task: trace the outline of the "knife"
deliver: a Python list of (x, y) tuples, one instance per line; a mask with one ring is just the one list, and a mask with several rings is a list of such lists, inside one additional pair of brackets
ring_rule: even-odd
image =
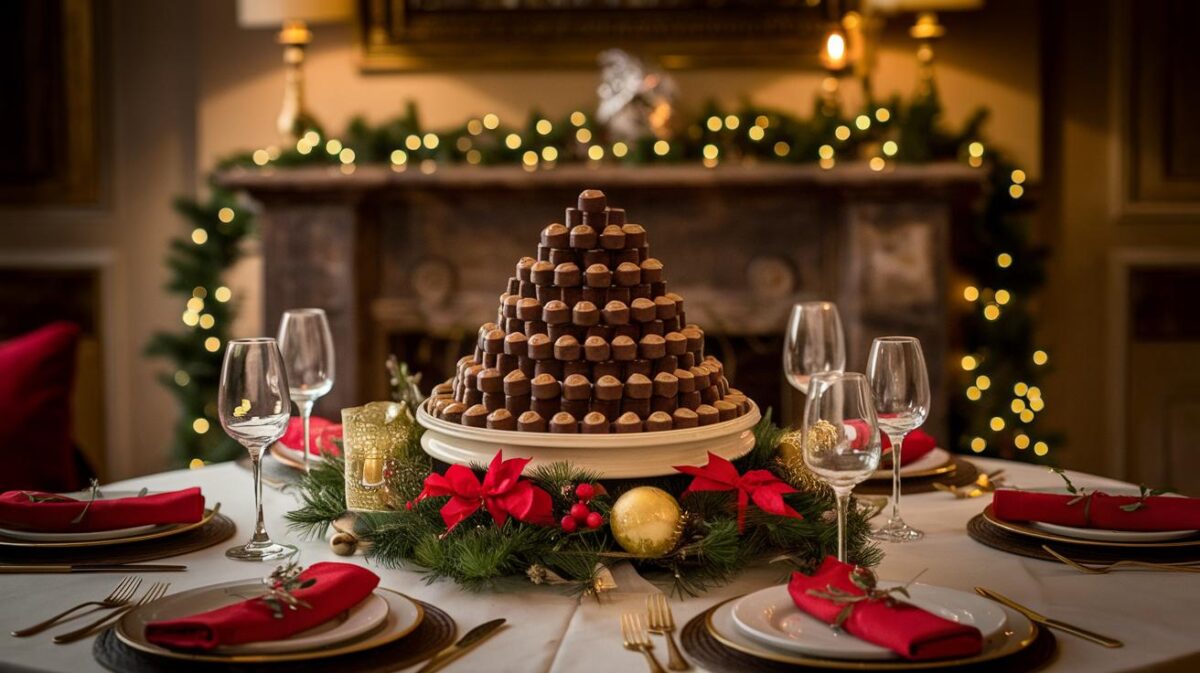
[(483, 641), (505, 624), (506, 620), (501, 618), (486, 622), (470, 630), (454, 644), (440, 651), (415, 673), (431, 673), (458, 659)]
[(52, 573), (81, 573), (104, 572), (164, 572), (183, 571), (187, 569), (187, 565), (151, 564), (85, 564), (63, 565), (34, 565), (0, 564), (0, 574), (16, 574), (35, 573), (39, 574)]
[(980, 595), (993, 600), (1021, 613), (1031, 620), (1047, 627), (1053, 628), (1110, 648), (1119, 648), (1124, 646), (1122, 642), (1064, 622), (1047, 617), (992, 590), (976, 586), (975, 591)]

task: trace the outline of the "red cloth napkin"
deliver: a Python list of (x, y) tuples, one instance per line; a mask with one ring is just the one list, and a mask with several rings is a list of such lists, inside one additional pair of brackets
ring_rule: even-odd
[[(900, 454), (902, 466), (910, 464), (920, 459), (934, 449), (937, 443), (933, 436), (920, 429), (915, 429), (906, 435), (903, 441)], [(885, 457), (889, 457), (892, 446), (890, 440), (886, 434), (882, 434), (881, 445)]]
[[(204, 498), (199, 487), (137, 497), (97, 499), (88, 506), (87, 499), (76, 499), (56, 494), (33, 491), (8, 491), (0, 495), (0, 525), (10, 528), (43, 532), (88, 532), (112, 530), (147, 525), (193, 523), (201, 520), (204, 513)], [(79, 523), (71, 523), (86, 506), (87, 510)]]
[(146, 625), (146, 638), (151, 642), (164, 647), (179, 649), (211, 650), (219, 646), (284, 639), (321, 624), (352, 608), (370, 595), (379, 583), (379, 576), (363, 567), (348, 563), (322, 562), (311, 565), (299, 576), (300, 580), (316, 579), (315, 585), (291, 591), (295, 597), (308, 603), (311, 607), (300, 606), (296, 610), (284, 609), (282, 618), (276, 618), (274, 612), (260, 597), (246, 600), (211, 611), (177, 619), (152, 622)]
[(1200, 498), (1153, 496), (1146, 497), (1142, 506), (1133, 511), (1121, 510), (1122, 506), (1130, 505), (1142, 499), (1136, 496), (1115, 496), (1100, 492), (1088, 492), (1089, 503), (1075, 495), (1023, 491), (1011, 489), (998, 489), (993, 495), (992, 514), (1003, 521), (1035, 521), (1069, 526), (1132, 531), (1167, 531), (1200, 529)]
[[(907, 603), (897, 603), (890, 606), (880, 599), (856, 603), (843, 626), (847, 632), (866, 641), (885, 647), (910, 660), (925, 660), (976, 655), (982, 650), (982, 636), (977, 628), (950, 621)], [(833, 623), (844, 605), (807, 593), (809, 589), (824, 592), (831, 586), (860, 596), (865, 592), (856, 586), (849, 577), (854, 567), (829, 556), (811, 577), (798, 572), (793, 573), (788, 590), (795, 603), (801, 610), (827, 623)]]
[[(310, 455), (319, 455), (326, 453), (335, 456), (340, 456), (340, 449), (334, 440), (340, 440), (343, 435), (342, 425), (320, 417), (312, 416), (310, 420)], [(303, 452), (303, 423), (301, 417), (292, 417), (284, 435), (280, 438), (279, 442), (288, 448), (298, 452)]]

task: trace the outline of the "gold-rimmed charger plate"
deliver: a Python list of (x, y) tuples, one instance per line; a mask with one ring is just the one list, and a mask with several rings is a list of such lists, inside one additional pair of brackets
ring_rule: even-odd
[(995, 518), (990, 503), (982, 512), (983, 519), (988, 524), (1006, 531), (1046, 541), (1107, 548), (1139, 549), (1188, 548), (1200, 548), (1200, 534), (1188, 540), (1161, 541), (1157, 542), (1122, 542), (1094, 540), (1068, 536), (1050, 532), (1017, 522), (1009, 522)]
[[(296, 470), (303, 471), (304, 467), (298, 456), (294, 457), (285, 450), (279, 447), (278, 443), (274, 443), (269, 449), (269, 454), (281, 464), (288, 467)], [(313, 460), (313, 465), (317, 461), (310, 455), (310, 460)]]
[(93, 540), (86, 540), (66, 542), (38, 542), (19, 540), (0, 535), (0, 547), (9, 547), (35, 549), (81, 548), (128, 544), (178, 535), (201, 527), (208, 523), (219, 512), (221, 504), (217, 503), (213, 508), (205, 510), (204, 515), (199, 521), (185, 524), (178, 524), (164, 529), (156, 530), (141, 535)]
[(920, 661), (890, 660), (857, 661), (817, 658), (781, 651), (749, 640), (745, 644), (732, 639), (721, 633), (714, 623), (714, 615), (742, 595), (723, 602), (704, 613), (705, 627), (709, 635), (722, 645), (752, 657), (786, 664), (831, 669), (861, 671), (916, 671), (963, 666), (1001, 659), (1017, 654), (1034, 643), (1039, 633), (1039, 626), (1020, 613), (1003, 606), (1009, 622), (1003, 632), (1005, 640), (999, 644), (986, 649), (978, 655), (968, 657)]
[[(157, 656), (189, 661), (224, 663), (272, 663), (310, 661), (370, 650), (389, 644), (413, 632), (424, 621), (425, 611), (420, 602), (398, 592), (384, 588), (377, 588), (375, 592), (389, 602), (389, 613), (384, 624), (360, 638), (328, 648), (287, 653), (222, 655), (209, 652), (181, 651), (162, 647), (146, 642), (125, 632), (122, 628), (127, 618), (123, 618), (114, 629), (114, 633), (121, 642), (136, 650)], [(410, 606), (416, 611), (416, 618), (400, 628), (400, 613)]]

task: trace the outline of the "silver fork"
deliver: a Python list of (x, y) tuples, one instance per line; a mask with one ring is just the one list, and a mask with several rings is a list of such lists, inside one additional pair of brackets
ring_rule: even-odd
[(1173, 572), (1200, 573), (1200, 567), (1196, 567), (1195, 563), (1157, 563), (1132, 560), (1120, 560), (1106, 564), (1088, 566), (1073, 560), (1059, 553), (1047, 545), (1042, 545), (1042, 549), (1047, 552), (1066, 565), (1086, 574), (1106, 574), (1119, 568), (1124, 567)]
[(654, 593), (647, 597), (648, 632), (664, 636), (668, 644), (669, 658), (667, 668), (673, 671), (684, 671), (689, 669), (690, 667), (679, 650), (672, 633), (675, 627), (672, 612), (665, 596), (660, 593)]
[(623, 642), (625, 649), (641, 652), (645, 657), (651, 673), (666, 673), (651, 652), (652, 646), (648, 633), (642, 622), (640, 615), (633, 613), (624, 613), (621, 619)]
[(57, 644), (65, 644), (77, 641), (95, 633), (114, 623), (130, 611), (137, 608), (148, 604), (164, 596), (171, 584), (162, 582), (155, 582), (135, 604), (126, 606), (82, 628), (54, 637), (53, 641)]
[(12, 631), (11, 635), (15, 637), (25, 637), (37, 634), (53, 626), (75, 611), (88, 606), (96, 606), (92, 609), (82, 614), (87, 614), (98, 610), (122, 607), (128, 603), (141, 583), (141, 579), (131, 576), (126, 576), (112, 591), (108, 596), (98, 601), (90, 601), (78, 604), (44, 621), (21, 630)]

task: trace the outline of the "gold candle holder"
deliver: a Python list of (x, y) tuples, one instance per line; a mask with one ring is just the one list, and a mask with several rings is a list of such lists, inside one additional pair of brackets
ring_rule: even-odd
[(343, 449), (345, 460), (346, 508), (351, 511), (386, 511), (394, 509), (393, 495), (389, 482), (390, 471), (396, 467), (398, 454), (408, 440), (414, 420), (406, 405), (393, 402), (373, 402), (362, 406), (342, 409), (343, 435)]

